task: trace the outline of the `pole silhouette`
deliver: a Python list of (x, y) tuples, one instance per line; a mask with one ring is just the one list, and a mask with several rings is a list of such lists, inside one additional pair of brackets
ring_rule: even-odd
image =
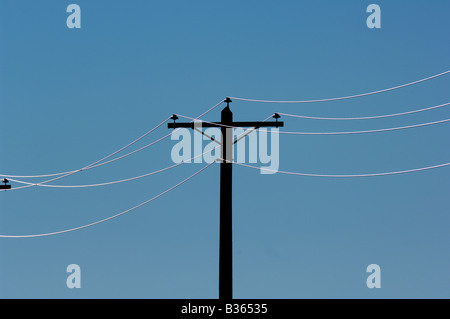
[[(279, 115), (275, 113), (276, 122), (233, 122), (233, 114), (230, 108), (231, 99), (227, 97), (224, 101), (228, 105), (221, 111), (221, 122), (214, 122), (202, 123), (202, 127), (220, 127), (222, 135), (221, 143), (221, 153), (220, 172), (220, 227), (219, 250), (219, 299), (224, 301), (233, 300), (233, 250), (232, 211), (232, 175), (233, 157), (232, 159), (234, 141), (233, 140), (233, 128), (240, 127), (252, 127), (258, 129), (262, 127), (284, 127), (284, 122), (278, 121)], [(199, 125), (192, 122), (186, 123), (178, 123), (174, 122), (179, 118), (175, 114), (173, 117), (174, 123), (168, 123), (168, 129), (183, 128), (195, 128)]]

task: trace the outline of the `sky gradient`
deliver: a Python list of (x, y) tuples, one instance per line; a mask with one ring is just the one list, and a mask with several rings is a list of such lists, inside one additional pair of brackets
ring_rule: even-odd
[[(319, 99), (370, 92), (418, 80), (450, 69), (449, 1), (330, 1), (150, 1), (46, 1), (0, 0), (0, 173), (14, 175), (46, 174), (78, 169), (100, 159), (137, 138), (176, 112), (194, 118), (227, 96), (275, 100)], [(233, 188), (235, 298), (450, 298), (450, 256), (447, 248), (450, 241), (450, 168), (395, 176), (337, 179), (261, 174), (248, 168), (234, 167)], [(92, 228), (58, 236), (33, 239), (0, 239), (0, 298), (218, 298), (219, 166), (213, 165), (180, 188), (131, 213)], [(437, 125), (395, 132), (340, 136), (280, 136), (280, 170), (324, 174), (356, 174), (406, 170), (450, 162), (449, 123)], [(57, 189), (38, 187), (0, 193), (0, 234), (29, 234), (56, 231), (87, 224), (119, 213), (157, 195), (202, 168), (205, 164), (189, 164), (144, 179), (106, 187), (79, 189)], [(370, 116), (404, 112), (449, 102), (450, 75), (418, 85), (370, 97), (324, 103), (281, 105), (234, 101), (231, 106), (236, 121), (261, 121), (276, 112), (313, 116), (340, 117)], [(175, 142), (169, 139), (126, 159), (57, 181), (63, 185), (98, 183), (133, 177), (172, 165), (170, 153)], [(366, 130), (418, 124), (450, 118), (450, 108), (445, 108), (396, 118), (337, 122), (284, 118), (286, 131), (320, 132)], [(377, 2), (382, 10), (382, 29), (373, 30), (366, 27), (367, 5)], [(66, 285), (66, 267), (71, 264), (81, 265), (83, 288), (70, 290)], [(371, 264), (381, 265), (382, 289), (369, 290), (366, 285), (366, 267)], [(68, 29), (66, 7), (73, 2), (81, 7), (82, 29)], [(138, 143), (135, 148), (145, 145), (171, 132), (164, 126)], [(218, 122), (221, 108), (217, 108), (204, 119)]]

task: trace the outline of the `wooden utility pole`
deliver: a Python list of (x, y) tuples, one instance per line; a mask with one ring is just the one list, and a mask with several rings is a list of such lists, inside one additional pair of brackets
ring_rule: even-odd
[[(201, 127), (220, 127), (222, 132), (221, 147), (221, 158), (223, 159), (220, 164), (220, 218), (219, 261), (219, 300), (231, 300), (233, 297), (233, 275), (232, 222), (232, 172), (233, 160), (232, 156), (234, 143), (233, 138), (233, 129), (237, 128), (252, 127), (258, 129), (262, 127), (283, 127), (284, 123), (278, 121), (279, 115), (275, 114), (276, 122), (233, 122), (233, 114), (230, 108), (231, 99), (228, 98), (223, 101), (228, 105), (221, 111), (221, 122), (208, 122), (202, 123)], [(191, 122), (187, 123), (168, 123), (168, 129), (183, 128), (191, 128), (193, 129), (199, 127), (198, 123)], [(174, 115), (174, 122), (178, 118)]]

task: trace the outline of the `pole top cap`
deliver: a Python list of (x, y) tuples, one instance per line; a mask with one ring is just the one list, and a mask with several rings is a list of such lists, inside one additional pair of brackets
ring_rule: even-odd
[(228, 97), (224, 100), (225, 104), (226, 102), (227, 104), (232, 103), (232, 100)]

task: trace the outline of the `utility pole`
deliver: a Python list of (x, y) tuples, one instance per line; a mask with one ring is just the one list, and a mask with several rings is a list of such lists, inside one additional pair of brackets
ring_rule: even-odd
[[(221, 111), (221, 122), (211, 122), (202, 123), (202, 127), (220, 127), (222, 132), (221, 147), (221, 158), (223, 159), (220, 164), (220, 228), (219, 251), (219, 299), (224, 301), (233, 299), (233, 275), (232, 222), (232, 172), (233, 160), (232, 156), (234, 143), (233, 138), (233, 128), (237, 128), (252, 127), (256, 129), (263, 127), (283, 127), (284, 123), (278, 121), (279, 115), (275, 113), (276, 122), (233, 122), (233, 114), (230, 108), (231, 99), (227, 97), (224, 101), (228, 105)], [(174, 122), (168, 124), (168, 129), (185, 128), (196, 128), (198, 124), (192, 122), (188, 123), (174, 123), (178, 118), (175, 114), (173, 118)]]

